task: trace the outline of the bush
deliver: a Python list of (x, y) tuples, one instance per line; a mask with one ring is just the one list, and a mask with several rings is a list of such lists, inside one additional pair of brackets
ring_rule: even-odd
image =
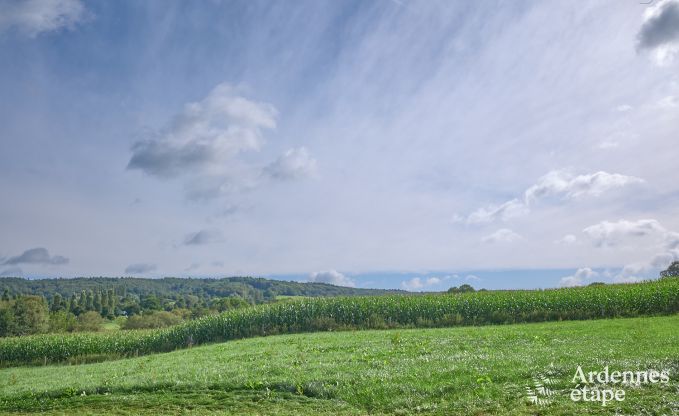
[(178, 324), (182, 321), (181, 317), (170, 312), (164, 311), (160, 311), (141, 315), (135, 315), (128, 318), (122, 327), (122, 329), (145, 329), (162, 328)]
[(102, 330), (102, 325), (104, 321), (100, 314), (94, 311), (90, 311), (85, 313), (78, 316), (76, 330), (79, 331), (85, 331), (94, 332)]

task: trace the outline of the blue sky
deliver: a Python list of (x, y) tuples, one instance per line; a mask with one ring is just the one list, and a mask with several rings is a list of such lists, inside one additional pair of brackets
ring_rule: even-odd
[(650, 278), (679, 257), (679, 183), (676, 179), (676, 132), (679, 125), (679, 1), (665, 0), (646, 5), (630, 1), (564, 2), (302, 1), (297, 2), (163, 1), (0, 0), (0, 193), (0, 275), (35, 277), (99, 275), (176, 276), (256, 275), (371, 287), (437, 290), (464, 283), (486, 288), (547, 287)]

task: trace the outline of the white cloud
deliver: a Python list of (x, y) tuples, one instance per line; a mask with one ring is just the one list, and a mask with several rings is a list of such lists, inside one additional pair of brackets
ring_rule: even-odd
[(250, 100), (241, 96), (236, 88), (224, 83), (216, 86), (203, 100), (186, 104), (182, 112), (176, 115), (157, 138), (152, 138), (135, 143), (133, 153), (128, 165), (128, 169), (139, 169), (150, 175), (166, 178), (197, 173), (210, 174), (224, 174), (226, 167), (233, 163), (234, 156), (242, 152), (259, 150), (263, 142), (262, 130), (276, 128), (276, 109), (269, 104)]
[(480, 208), (470, 214), (466, 221), (471, 224), (478, 223), (485, 223), (492, 222), (499, 219), (505, 221), (509, 219), (527, 214), (529, 211), (527, 204), (516, 199), (514, 199), (497, 206), (493, 205), (484, 208)]
[(664, 236), (666, 231), (657, 220), (651, 219), (644, 219), (635, 221), (620, 220), (616, 222), (604, 221), (594, 225), (584, 228), (583, 231), (597, 247), (610, 246), (615, 246), (631, 237), (642, 237), (654, 235), (657, 236)]
[(304, 146), (299, 148), (293, 148), (288, 150), (275, 161), (264, 168), (264, 173), (273, 179), (282, 180), (299, 179), (315, 175), (317, 167), (317, 163), (315, 159), (311, 157), (308, 151)]
[(658, 2), (647, 8), (644, 14), (644, 21), (637, 35), (638, 42), (637, 46), (639, 50), (648, 50), (657, 64), (664, 65), (671, 63), (679, 52), (679, 1), (675, 0), (658, 1)]
[(664, 97), (658, 102), (658, 107), (662, 108), (663, 109), (669, 109), (671, 110), (676, 108), (679, 107), (679, 98), (673, 95), (669, 95)]
[(627, 246), (640, 239), (644, 246), (655, 248), (655, 253), (648, 261), (636, 262), (625, 265), (619, 273), (613, 277), (613, 282), (624, 282), (639, 281), (642, 277), (663, 269), (674, 261), (679, 259), (679, 233), (667, 230), (656, 219), (644, 219), (635, 221), (621, 220), (614, 222), (606, 221), (587, 227), (583, 231), (591, 240), (596, 247), (616, 247), (622, 245)]
[(401, 282), (401, 286), (404, 290), (413, 291), (417, 291), (426, 289), (439, 284), (444, 280), (449, 280), (452, 276), (447, 276), (442, 279), (437, 277), (422, 278), (418, 277), (413, 278)]
[(632, 110), (633, 108), (633, 107), (627, 104), (623, 104), (618, 106), (614, 109), (618, 112), (627, 112)]
[(355, 282), (351, 279), (347, 277), (343, 274), (335, 270), (324, 271), (314, 272), (310, 274), (308, 280), (309, 282), (326, 283), (338, 286), (355, 287)]
[(510, 243), (523, 239), (520, 235), (509, 229), (504, 228), (498, 230), (493, 233), (482, 238), (482, 242), (487, 244), (506, 242), (504, 243)]
[(479, 281), (482, 279), (476, 275), (470, 274), (466, 276), (465, 277), (465, 281)]
[(242, 154), (260, 151), (264, 143), (264, 131), (276, 129), (277, 110), (270, 104), (256, 101), (243, 97), (240, 90), (226, 83), (218, 84), (203, 100), (186, 104), (183, 110), (174, 117), (157, 136), (136, 142), (132, 148), (132, 155), (127, 169), (138, 169), (149, 175), (165, 179), (180, 177), (188, 177), (185, 184), (187, 197), (194, 200), (206, 200), (256, 188), (266, 177), (277, 180), (293, 180), (313, 175), (316, 170), (316, 162), (305, 147), (291, 148), (277, 159), (263, 168), (246, 159)]
[(605, 150), (613, 149), (619, 147), (619, 142), (612, 140), (608, 139), (599, 143), (597, 146), (598, 149)]
[(580, 268), (572, 275), (564, 277), (560, 279), (560, 286), (566, 287), (581, 286), (585, 284), (595, 278), (599, 276), (599, 273), (595, 271), (588, 267)]
[(42, 33), (57, 31), (61, 29), (71, 29), (78, 23), (84, 20), (87, 16), (86, 9), (80, 0), (0, 0), (0, 31), (15, 29), (19, 32), (30, 37), (34, 37)]
[(596, 197), (608, 191), (629, 185), (644, 183), (642, 179), (636, 177), (619, 174), (613, 174), (602, 171), (589, 174), (575, 175), (565, 170), (554, 170), (541, 177), (535, 184), (526, 189), (521, 199), (515, 198), (500, 205), (491, 205), (487, 207), (478, 209), (470, 214), (466, 219), (467, 223), (486, 223), (501, 220), (505, 221), (512, 218), (524, 215), (530, 212), (530, 206), (539, 200), (549, 198), (556, 198), (564, 200), (576, 199), (591, 196)]
[(530, 187), (525, 193), (525, 201), (530, 202), (546, 197), (558, 197), (566, 199), (571, 199), (589, 196), (598, 196), (607, 191), (628, 185), (643, 183), (643, 179), (619, 174), (612, 174), (601, 171), (591, 174), (579, 175), (575, 176), (566, 171), (558, 170), (549, 173), (541, 178), (538, 183)]
[(577, 237), (572, 234), (568, 234), (561, 238), (553, 242), (556, 244), (569, 245), (575, 244), (577, 241)]

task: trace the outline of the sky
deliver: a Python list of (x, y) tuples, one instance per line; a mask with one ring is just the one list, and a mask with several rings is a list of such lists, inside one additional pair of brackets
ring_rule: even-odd
[(168, 1), (0, 0), (0, 275), (36, 278), (64, 276), (215, 277), (242, 275), (419, 291), (440, 290), (466, 283), (485, 288), (557, 287), (653, 278), (679, 255), (679, 182), (677, 173), (679, 117), (679, 1), (494, 1), (456, 2), (421, 0), (321, 1)]

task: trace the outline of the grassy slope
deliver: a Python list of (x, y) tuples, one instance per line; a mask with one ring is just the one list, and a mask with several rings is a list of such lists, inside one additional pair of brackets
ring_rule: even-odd
[[(0, 413), (48, 410), (52, 413), (183, 414), (243, 413), (252, 414), (347, 414), (412, 413), (418, 411), (435, 414), (614, 414), (616, 410), (623, 414), (679, 414), (679, 330), (679, 315), (663, 317), (458, 328), (344, 332), (277, 336), (236, 341), (144, 357), (87, 365), (0, 369)], [(577, 364), (588, 370), (601, 370), (604, 365), (621, 370), (668, 368), (673, 372), (670, 385), (627, 389), (627, 399), (621, 407), (573, 404), (562, 393), (550, 407), (541, 408), (528, 404), (524, 396), (532, 375), (551, 368), (560, 389), (568, 388)]]

